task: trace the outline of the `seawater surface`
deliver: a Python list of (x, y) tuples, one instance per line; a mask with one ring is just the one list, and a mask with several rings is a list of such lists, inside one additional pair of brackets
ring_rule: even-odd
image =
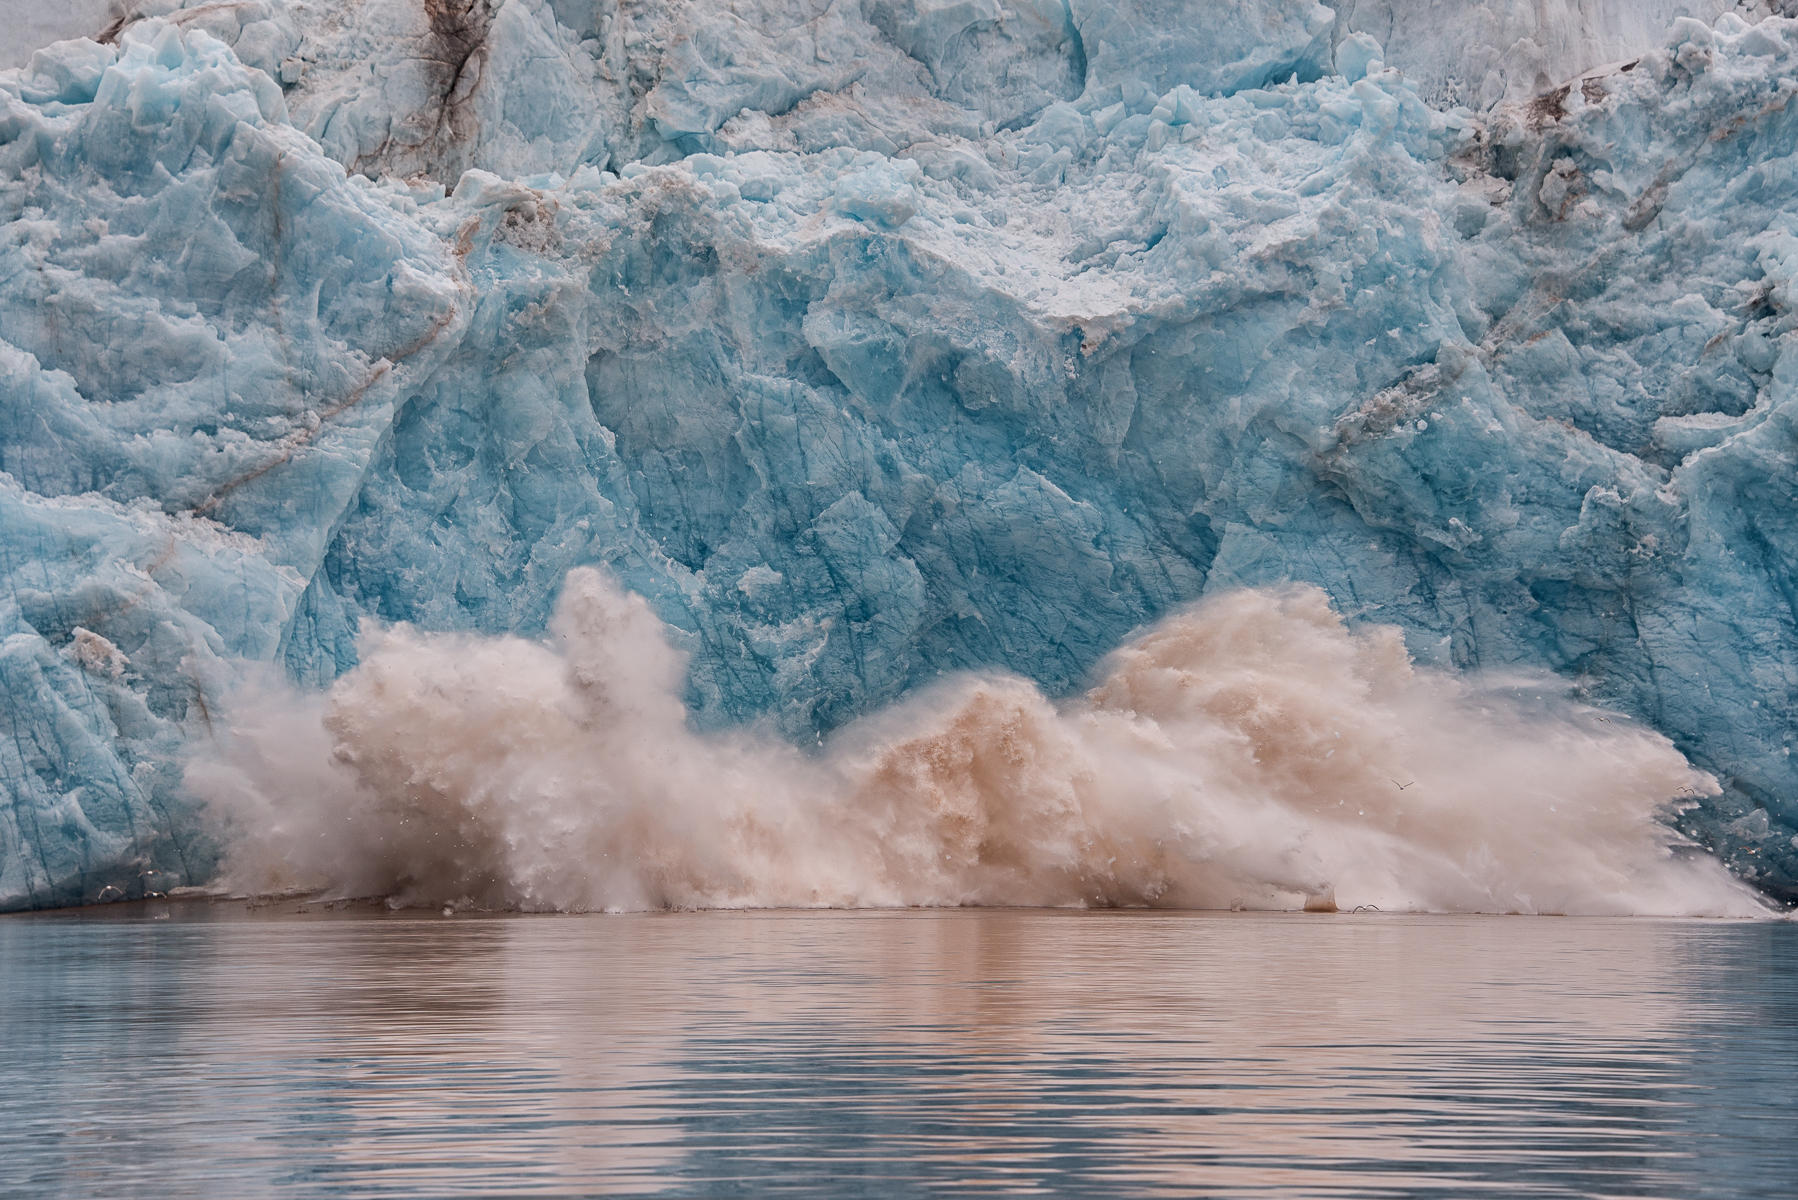
[(753, 912), (564, 917), (449, 916), (191, 903), (0, 918), (0, 1194), (40, 1196), (865, 1195), (1144, 1195), (1285, 1197), (1790, 1196), (1798, 1181), (1798, 926), (1791, 923), (1046, 911)]

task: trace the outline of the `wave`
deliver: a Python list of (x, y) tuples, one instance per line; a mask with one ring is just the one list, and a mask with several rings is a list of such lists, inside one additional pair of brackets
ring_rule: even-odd
[(1573, 701), (1552, 677), (1465, 677), (1413, 665), (1395, 628), (1347, 625), (1315, 588), (1252, 589), (1215, 596), (1167, 617), (1110, 655), (1086, 694), (1057, 703), (1023, 678), (982, 673), (953, 679), (841, 731), (816, 755), (767, 733), (693, 731), (681, 698), (686, 662), (646, 603), (597, 570), (570, 572), (546, 641), (382, 628), (365, 637), (362, 663), (323, 695), (267, 685), (239, 694), (217, 739), (187, 766), (187, 779), (226, 839), (225, 886), (241, 893), (308, 891), (418, 905), (569, 911), (728, 907), (863, 907), (957, 905), (1315, 908), (1592, 914), (1763, 915), (1765, 908), (1715, 861), (1682, 843), (1664, 821), (1678, 806), (1718, 792), (1664, 737)]

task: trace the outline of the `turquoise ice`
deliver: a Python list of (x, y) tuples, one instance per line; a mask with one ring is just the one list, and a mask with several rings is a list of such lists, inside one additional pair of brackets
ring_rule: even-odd
[[(1536, 51), (1545, 71), (1585, 46), (1613, 59), (1540, 94), (1493, 66), (1450, 59), (1431, 0), (1325, 7), (1306, 0), (887, 0), (615, 5), (604, 0), (264, 0), (227, 6), (157, 0), (109, 42), (59, 42), (0, 80), (0, 814), (0, 907), (86, 902), (205, 881), (217, 854), (181, 786), (181, 763), (240, 681), (271, 669), (318, 688), (355, 664), (359, 621), (534, 634), (572, 566), (606, 564), (686, 639), (694, 719), (712, 725), (762, 721), (804, 744), (950, 670), (999, 665), (1065, 692), (1133, 629), (1204, 592), (1291, 579), (1320, 584), (1351, 617), (1402, 625), (1418, 659), (1469, 669), (1544, 667), (1671, 738), (1726, 789), (1686, 818), (1691, 831), (1774, 896), (1798, 899), (1798, 341), (1798, 23), (1754, 4), (1660, 3)], [(1519, 6), (1492, 2), (1480, 18), (1507, 31)]]

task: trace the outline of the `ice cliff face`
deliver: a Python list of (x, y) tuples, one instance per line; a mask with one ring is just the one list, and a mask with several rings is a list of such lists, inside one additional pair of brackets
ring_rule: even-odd
[[(1798, 21), (1700, 4), (1643, 6), (1717, 17), (1654, 31), (1571, 3), (1544, 72), (1605, 29), (1642, 54), (1515, 104), (1516, 79), (1454, 58), (1429, 0), (1323, 5), (1304, 0), (883, 0), (722, 4), (584, 0), (151, 0), (108, 41), (57, 44), (0, 80), (0, 677), (10, 728), (0, 744), (0, 905), (67, 904), (207, 879), (215, 861), (180, 772), (239, 682), (269, 665), (317, 687), (356, 664), (359, 621), (537, 634), (569, 569), (597, 562), (649, 601), (692, 655), (687, 698), (704, 724), (765, 720), (804, 743), (955, 668), (1001, 666), (1066, 691), (1135, 628), (1194, 596), (1256, 583), (1315, 582), (1350, 616), (1403, 626), (1414, 656), (1459, 667), (1546, 666), (1668, 735), (1726, 789), (1686, 818), (1745, 878), (1798, 899), (1798, 458), (1793, 278), (1798, 275)], [(1476, 18), (1515, 33), (1523, 5), (1492, 2)]]
[(1789, 0), (1487, 0), (1481, 4), (1459, 0), (1327, 0), (1337, 14), (1335, 41), (1363, 31), (1385, 43), (1388, 64), (1404, 71), (1425, 98), (1437, 104), (1464, 104), (1483, 111), (1502, 101), (1526, 101), (1555, 88), (1580, 73), (1623, 62), (1662, 47), (1670, 23), (1684, 16), (1710, 22), (1729, 12), (1754, 22), (1769, 15), (1798, 16), (1798, 5)]

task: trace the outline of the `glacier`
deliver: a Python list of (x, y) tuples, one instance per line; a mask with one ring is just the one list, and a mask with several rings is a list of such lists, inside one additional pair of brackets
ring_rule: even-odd
[[(273, 674), (315, 692), (358, 666), (365, 627), (539, 637), (572, 570), (598, 565), (649, 605), (687, 660), (683, 700), (698, 729), (765, 728), (804, 748), (956, 671), (1002, 669), (1065, 696), (1138, 629), (1200, 597), (1266, 585), (1315, 584), (1351, 620), (1399, 627), (1416, 661), (1471, 673), (1538, 668), (1664, 736), (1722, 786), (1680, 817), (1681, 827), (1772, 898), (1798, 901), (1798, 355), (1792, 353), (1798, 252), (1798, 25), (1783, 3), (1284, 0), (742, 0), (144, 0), (103, 30), (38, 49), (0, 84), (0, 660), (11, 737), (0, 737), (0, 908), (134, 897), (212, 880), (222, 852), (184, 773), (246, 682)], [(1497, 54), (1446, 34), (1447, 7), (1486, 30)]]

